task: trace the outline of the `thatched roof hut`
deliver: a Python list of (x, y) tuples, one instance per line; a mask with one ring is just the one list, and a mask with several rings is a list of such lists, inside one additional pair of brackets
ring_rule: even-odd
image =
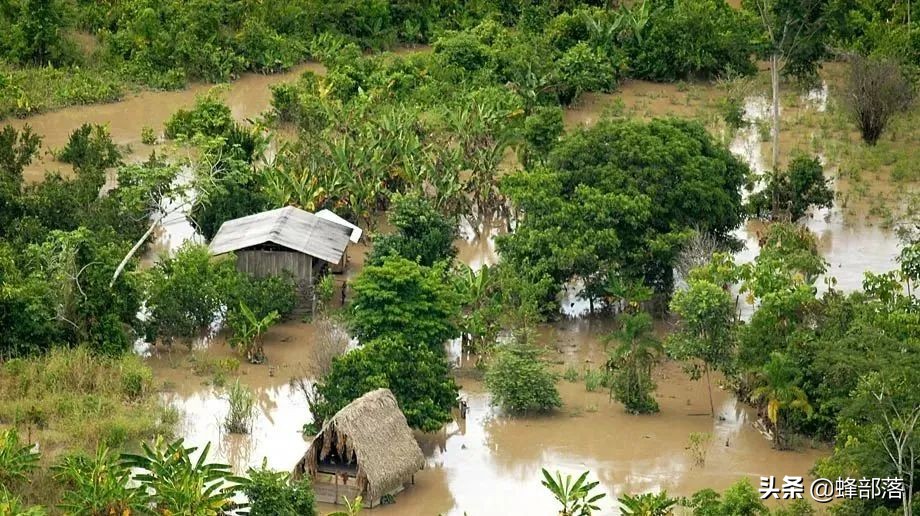
[[(294, 477), (309, 475), (313, 480), (318, 500), (339, 503), (343, 494), (352, 498), (360, 494), (366, 503), (374, 507), (382, 496), (400, 491), (425, 464), (424, 456), (391, 391), (387, 389), (377, 389), (353, 401), (324, 423), (305, 455), (295, 466)], [(353, 477), (354, 483), (348, 487), (348, 479)]]

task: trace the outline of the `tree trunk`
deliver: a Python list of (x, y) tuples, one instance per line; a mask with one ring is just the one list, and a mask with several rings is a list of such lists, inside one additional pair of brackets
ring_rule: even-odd
[(709, 365), (705, 363), (705, 371), (707, 383), (709, 399), (711, 414), (712, 417), (715, 417), (714, 406), (711, 387), (710, 374)]
[(149, 237), (155, 228), (161, 221), (163, 217), (161, 217), (151, 223), (148, 229), (136, 243), (123, 259), (116, 269), (108, 287), (111, 288), (127, 264), (142, 245)]
[(772, 168), (775, 173), (778, 165), (779, 153), (780, 112), (779, 107), (779, 56), (775, 54), (771, 58), (771, 74), (772, 96)]
[(781, 444), (780, 421), (780, 416), (781, 415), (777, 414), (777, 419), (774, 425), (774, 431), (773, 448), (781, 451)]

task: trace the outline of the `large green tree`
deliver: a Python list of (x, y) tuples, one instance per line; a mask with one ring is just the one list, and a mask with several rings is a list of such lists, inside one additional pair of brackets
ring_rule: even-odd
[(670, 119), (648, 121), (606, 120), (589, 129), (580, 130), (564, 138), (549, 156), (548, 167), (507, 176), (503, 186), (521, 220), (514, 233), (498, 240), (503, 259), (520, 268), (550, 275), (557, 288), (571, 279), (581, 279), (585, 285), (584, 297), (600, 298), (613, 276), (641, 280), (661, 294), (669, 294), (673, 286), (673, 262), (683, 243), (695, 226), (725, 241), (742, 220), (741, 186), (749, 169), (724, 147), (713, 140), (699, 123)]
[(349, 322), (354, 335), (362, 342), (368, 342), (384, 337), (399, 338), (418, 346), (426, 346), (438, 353), (443, 353), (443, 345), (447, 340), (459, 336), (460, 298), (447, 276), (447, 271), (440, 267), (429, 268), (400, 256), (388, 256), (383, 259), (380, 265), (367, 266), (352, 285), (354, 296), (349, 309)]
[(442, 354), (436, 353), (424, 345), (399, 337), (384, 337), (366, 343), (361, 347), (335, 359), (329, 374), (323, 378), (317, 386), (317, 400), (312, 407), (315, 422), (319, 424), (333, 415), (350, 402), (368, 392), (378, 388), (387, 388), (392, 391), (410, 426), (425, 431), (435, 431), (451, 420), (451, 409), (455, 406), (458, 389), (449, 373), (449, 366)]

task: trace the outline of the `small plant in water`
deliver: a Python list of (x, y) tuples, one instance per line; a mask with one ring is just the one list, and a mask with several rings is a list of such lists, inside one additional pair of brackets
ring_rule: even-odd
[(229, 388), (227, 398), (229, 405), (229, 410), (224, 422), (224, 427), (229, 433), (246, 434), (250, 432), (253, 418), (254, 398), (251, 391), (237, 379)]
[(687, 448), (688, 452), (693, 460), (695, 465), (700, 466), (704, 466), (709, 446), (712, 439), (712, 434), (705, 432), (692, 432), (689, 436), (689, 440)]
[(574, 365), (569, 364), (566, 368), (563, 374), (563, 379), (569, 382), (576, 382), (578, 379), (578, 372)]
[(591, 491), (595, 489), (600, 482), (587, 482), (588, 471), (583, 472), (573, 483), (571, 475), (567, 475), (563, 480), (561, 474), (557, 471), (554, 478), (546, 469), (542, 469), (543, 479), (541, 483), (551, 492), (562, 507), (559, 512), (560, 516), (589, 516), (600, 509), (595, 503), (607, 495), (603, 493), (591, 495)]
[(157, 138), (153, 128), (149, 126), (144, 126), (141, 131), (141, 140), (143, 144), (148, 145), (155, 145)]
[(605, 382), (605, 371), (599, 368), (587, 368), (584, 373), (585, 387), (588, 392), (596, 392), (602, 387)]

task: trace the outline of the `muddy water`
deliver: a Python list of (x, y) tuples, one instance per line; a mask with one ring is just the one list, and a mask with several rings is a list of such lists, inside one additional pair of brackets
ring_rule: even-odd
[[(128, 157), (129, 161), (147, 157), (155, 147), (141, 143), (141, 132), (144, 127), (152, 127), (157, 134), (161, 134), (166, 120), (178, 109), (192, 107), (197, 96), (208, 92), (216, 86), (208, 84), (195, 84), (186, 89), (175, 91), (146, 91), (132, 95), (125, 99), (114, 103), (70, 107), (18, 120), (9, 120), (10, 124), (16, 127), (28, 125), (37, 133), (43, 136), (42, 155), (24, 172), (27, 182), (42, 180), (45, 170), (66, 169), (61, 163), (55, 162), (49, 151), (63, 147), (73, 131), (85, 123), (107, 125), (115, 143), (122, 145), (129, 145), (132, 151)], [(230, 84), (217, 87), (236, 118), (241, 120), (255, 118), (269, 107), (271, 96), (270, 85), (296, 80), (305, 71), (323, 72), (324, 68), (316, 63), (304, 63), (284, 73), (271, 75), (246, 74)]]
[[(416, 484), (397, 496), (397, 504), (373, 510), (380, 515), (544, 514), (553, 502), (539, 483), (541, 466), (576, 474), (589, 468), (609, 495), (664, 490), (683, 496), (705, 487), (723, 488), (745, 476), (755, 481), (762, 475), (804, 475), (824, 452), (808, 448), (800, 452), (776, 452), (751, 425), (753, 414), (718, 387), (714, 394), (719, 418), (708, 417), (708, 396), (704, 382), (691, 382), (677, 365), (667, 362), (656, 373), (661, 414), (647, 417), (629, 416), (603, 392), (586, 392), (583, 381), (559, 383), (565, 407), (552, 417), (510, 418), (493, 409), (481, 382), (465, 373), (458, 380), (471, 408), (466, 420), (452, 423), (439, 433), (417, 435), (427, 458), (426, 468), (416, 475)], [(166, 390), (165, 399), (181, 411), (180, 433), (191, 445), (212, 442), (212, 458), (230, 462), (239, 473), (265, 462), (275, 469), (291, 469), (310, 443), (298, 431), (310, 418), (308, 405), (301, 393), (287, 384), (290, 377), (304, 374), (317, 336), (309, 323), (289, 322), (272, 329), (265, 344), (269, 363), (260, 366), (240, 365), (239, 377), (256, 391), (257, 407), (251, 435), (225, 435), (221, 422), (228, 409), (223, 388), (210, 385), (211, 376), (193, 374), (191, 358), (214, 360), (234, 356), (221, 338), (215, 338), (194, 354), (178, 349), (153, 355), (149, 361)], [(569, 363), (579, 371), (602, 364), (605, 352), (600, 338), (610, 331), (609, 321), (578, 319), (541, 329), (541, 339), (561, 371)], [(691, 431), (712, 434), (704, 465), (698, 466), (686, 449)], [(612, 497), (603, 501), (604, 514), (615, 514)]]

